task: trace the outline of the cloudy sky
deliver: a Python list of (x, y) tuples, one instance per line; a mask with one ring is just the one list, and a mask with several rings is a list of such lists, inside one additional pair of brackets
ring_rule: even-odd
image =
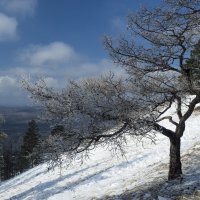
[(125, 22), (126, 16), (130, 11), (139, 9), (142, 5), (149, 6), (157, 4), (160, 0), (0, 0), (0, 105), (26, 105), (31, 104), (26, 95), (21, 88), (19, 82), (21, 76), (27, 75), (33, 78), (45, 78), (50, 86), (59, 87), (63, 87), (68, 79), (78, 79), (82, 77), (95, 76), (113, 70), (120, 74), (120, 69), (115, 67), (109, 60), (108, 56), (102, 45), (102, 38), (104, 34), (115, 35), (120, 34), (126, 27)]

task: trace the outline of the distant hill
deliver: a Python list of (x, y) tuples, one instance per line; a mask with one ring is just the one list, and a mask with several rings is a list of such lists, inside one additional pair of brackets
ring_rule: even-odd
[(29, 121), (33, 119), (37, 121), (40, 130), (40, 134), (42, 135), (46, 135), (49, 133), (49, 129), (48, 125), (43, 122), (39, 122), (38, 117), (40, 113), (40, 111), (38, 108), (34, 107), (12, 107), (0, 106), (0, 114), (2, 114), (5, 120), (5, 123), (0, 126), (1, 130), (3, 131), (9, 136), (8, 139), (15, 140), (20, 137), (23, 137), (24, 134), (27, 129), (27, 125)]

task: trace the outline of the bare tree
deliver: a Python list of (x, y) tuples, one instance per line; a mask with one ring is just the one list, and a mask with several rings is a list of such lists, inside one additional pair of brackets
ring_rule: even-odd
[[(190, 117), (194, 110), (196, 104), (200, 102), (200, 90), (196, 86), (196, 80), (193, 80), (184, 64), (188, 58), (190, 52), (194, 47), (198, 40), (200, 35), (200, 0), (166, 0), (161, 7), (150, 9), (143, 8), (136, 13), (131, 13), (128, 17), (128, 30), (130, 34), (117, 40), (117, 44), (110, 38), (106, 36), (105, 45), (113, 61), (123, 67), (134, 81), (137, 79), (137, 83), (143, 86), (145, 91), (151, 91), (157, 95), (160, 93), (168, 97), (165, 102), (169, 104), (169, 108), (172, 104), (172, 102), (176, 103), (177, 108), (176, 113), (178, 117), (178, 121), (173, 121), (171, 116), (169, 116), (155, 120), (154, 129), (162, 133), (170, 139), (170, 160), (169, 179), (173, 179), (180, 176), (182, 174), (180, 154), (180, 144), (185, 128), (185, 122)], [(173, 131), (167, 129), (157, 124), (157, 122), (167, 118), (175, 126), (175, 130)], [(184, 95), (194, 95), (194, 99), (188, 104), (188, 108), (183, 113), (182, 104)], [(178, 83), (180, 76), (184, 77), (182, 83)], [(147, 83), (143, 84), (145, 79)]]
[[(170, 162), (168, 179), (174, 179), (181, 176), (182, 171), (180, 151), (181, 139), (184, 133), (186, 120), (191, 116), (197, 103), (200, 103), (200, 91), (195, 82), (184, 67), (190, 52), (199, 39), (200, 29), (200, 0), (166, 0), (162, 6), (151, 10), (143, 8), (136, 13), (131, 13), (128, 17), (128, 33), (115, 41), (109, 37), (105, 38), (104, 43), (110, 55), (114, 62), (124, 68), (128, 75), (122, 78), (118, 78), (111, 74), (98, 79), (92, 78), (77, 82), (71, 81), (66, 88), (61, 91), (57, 91), (46, 86), (45, 82), (41, 80), (33, 84), (23, 79), (23, 85), (31, 94), (34, 99), (40, 102), (44, 109), (44, 117), (50, 121), (54, 126), (58, 125), (64, 127), (63, 134), (60, 133), (59, 141), (56, 135), (56, 151), (67, 154), (71, 159), (82, 153), (86, 153), (98, 144), (107, 144), (123, 150), (123, 145), (128, 135), (136, 137), (149, 137), (153, 140), (153, 131), (159, 132), (170, 139)], [(163, 116), (174, 104), (176, 105), (176, 113), (178, 120), (174, 120), (172, 115)], [(167, 119), (174, 125), (174, 130), (167, 129), (166, 127), (160, 125), (159, 122)], [(193, 95), (193, 99), (187, 104), (187, 108), (183, 111), (183, 104), (187, 95)]]

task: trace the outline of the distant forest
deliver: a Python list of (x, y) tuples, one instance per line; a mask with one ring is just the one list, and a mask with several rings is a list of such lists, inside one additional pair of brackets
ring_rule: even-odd
[[(40, 112), (39, 108), (33, 107), (12, 107), (0, 106), (0, 112), (3, 116), (5, 120), (5, 123), (1, 125), (1, 130), (6, 132), (9, 136), (15, 137), (16, 135), (19, 136), (24, 133), (25, 129), (26, 131), (27, 124), (29, 121), (33, 119), (37, 121), (39, 114), (40, 116)], [(40, 122), (38, 122), (38, 126), (40, 129), (42, 135), (45, 135), (49, 129), (47, 124)]]
[[(47, 123), (39, 121), (38, 118), (40, 111), (38, 108), (32, 107), (6, 107), (0, 106), (0, 112), (3, 116), (5, 121), (1, 126), (1, 131), (6, 132), (7, 137), (0, 141), (0, 180), (6, 180), (34, 166), (40, 163), (41, 161), (39, 158), (39, 153), (37, 149), (40, 143), (45, 136), (49, 135), (50, 129)], [(35, 156), (35, 155), (37, 154), (37, 160)]]

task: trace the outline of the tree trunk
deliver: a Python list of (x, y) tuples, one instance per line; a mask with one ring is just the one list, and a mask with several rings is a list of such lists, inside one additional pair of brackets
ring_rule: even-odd
[(168, 180), (172, 180), (177, 178), (181, 176), (182, 174), (182, 166), (181, 162), (180, 151), (181, 139), (179, 138), (170, 138), (170, 162), (169, 169)]

